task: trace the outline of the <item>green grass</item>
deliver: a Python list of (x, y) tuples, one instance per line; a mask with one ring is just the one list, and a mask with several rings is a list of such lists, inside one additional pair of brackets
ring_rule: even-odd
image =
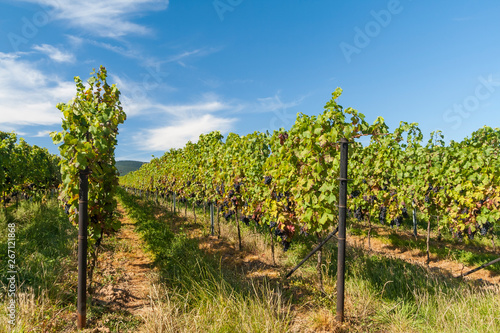
[[(174, 235), (169, 228), (169, 223), (165, 220), (155, 218), (152, 204), (139, 200), (120, 190), (119, 198), (131, 218), (135, 221), (136, 229), (140, 234), (148, 250), (153, 256), (155, 265), (158, 269), (158, 281), (153, 290), (153, 312), (146, 314), (146, 329), (151, 332), (286, 332), (290, 323), (289, 308), (282, 301), (279, 290), (273, 288), (268, 284), (258, 285), (237, 276), (230, 270), (224, 269), (217, 258), (206, 254), (198, 248), (197, 240), (191, 239), (182, 231)], [(165, 218), (173, 218), (168, 213)]]
[[(119, 197), (154, 260), (155, 282), (151, 289), (151, 309), (142, 314), (142, 318), (130, 316), (127, 312), (113, 312), (103, 306), (93, 305), (88, 308), (89, 323), (93, 323), (112, 332), (133, 332), (141, 330), (147, 332), (282, 332), (339, 331), (339, 325), (335, 323), (336, 241), (331, 241), (325, 247), (323, 253), (323, 271), (326, 297), (316, 290), (315, 256), (288, 280), (252, 279), (245, 276), (237, 269), (223, 265), (219, 257), (206, 253), (198, 248), (198, 240), (189, 237), (188, 230), (195, 227), (193, 221), (167, 213), (165, 208), (119, 191)], [(497, 332), (500, 325), (500, 288), (482, 282), (468, 283), (438, 271), (430, 271), (425, 267), (395, 258), (369, 254), (360, 248), (348, 247), (346, 270), (346, 324), (343, 331), (354, 332)], [(74, 320), (76, 287), (76, 231), (55, 201), (50, 201), (46, 206), (22, 201), (17, 211), (11, 207), (0, 215), (0, 226), (5, 229), (7, 223), (15, 222), (17, 226), (16, 252), (19, 259), (18, 281), (23, 281), (19, 288), (17, 332), (72, 332), (75, 328)], [(313, 235), (296, 240), (287, 253), (277, 250), (278, 264), (283, 273), (303, 258), (317, 241)], [(254, 234), (255, 228), (243, 226), (242, 231), (247, 249), (252, 250), (248, 243), (261, 239), (260, 244), (269, 244), (268, 234)], [(105, 241), (106, 250), (127, 251), (131, 245), (112, 236)], [(475, 257), (471, 251), (454, 251), (457, 260), (482, 263), (486, 258), (484, 253)], [(405, 242), (392, 234), (388, 238), (393, 246), (421, 247), (422, 243), (411, 239)], [(5, 289), (2, 289), (2, 300), (0, 306), (0, 332), (8, 331), (5, 321)], [(0, 251), (6, 252), (6, 231), (0, 233)], [(3, 255), (0, 267), (2, 282), (6, 282), (6, 265)], [(234, 226), (223, 228), (225, 237), (234, 239)], [(352, 228), (350, 232), (365, 235), (362, 228)], [(206, 235), (209, 229), (205, 223), (202, 233)]]
[[(17, 294), (18, 298), (17, 325), (14, 331), (21, 332), (58, 332), (72, 326), (63, 315), (58, 318), (59, 313), (67, 310), (73, 312), (76, 299), (76, 250), (77, 229), (71, 225), (55, 198), (46, 204), (26, 201), (21, 201), (17, 210), (14, 206), (0, 212), (0, 249), (1, 257), (5, 259), (8, 250), (7, 237), (7, 223), (16, 223), (16, 241), (15, 246), (17, 270)], [(0, 269), (2, 302), (7, 301), (5, 288), (8, 268), (7, 261), (2, 259)], [(7, 327), (4, 303), (0, 308), (0, 331), (7, 332)]]
[[(323, 297), (316, 289), (315, 256), (278, 288), (269, 284), (260, 285), (255, 281), (256, 290), (266, 290), (256, 294), (247, 287), (251, 284), (242, 276), (235, 275), (197, 249), (196, 241), (186, 238), (184, 232), (174, 235), (166, 229), (172, 216), (167, 214), (164, 221), (155, 221), (149, 212), (150, 217), (138, 215), (144, 228), (143, 233), (150, 249), (155, 254), (161, 268), (160, 281), (153, 293), (156, 297), (155, 308), (148, 317), (147, 324), (150, 332), (163, 331), (225, 332), (234, 331), (252, 332), (269, 331), (261, 317), (270, 313), (277, 315), (286, 313), (286, 317), (277, 317), (285, 325), (278, 325), (271, 330), (282, 332), (335, 331), (339, 329), (335, 321), (336, 244), (333, 240), (324, 247), (323, 275), (327, 296)], [(351, 332), (496, 332), (500, 324), (500, 300), (498, 287), (479, 283), (469, 284), (440, 271), (434, 272), (421, 265), (409, 263), (400, 259), (365, 253), (361, 248), (350, 247), (347, 255), (346, 274), (346, 324), (343, 330)], [(279, 253), (279, 262), (284, 272), (303, 258), (317, 241), (313, 236), (298, 238), (286, 254)], [(132, 207), (138, 214), (152, 208), (150, 203), (129, 197)], [(406, 243), (394, 235), (389, 240), (395, 246), (422, 247), (422, 242), (410, 240)], [(255, 237), (253, 227), (242, 226), (246, 249), (249, 236)], [(243, 326), (242, 318), (256, 321), (256, 327)], [(279, 290), (279, 302), (273, 301), (274, 290)], [(362, 229), (350, 229), (360, 235), (366, 235)], [(225, 232), (235, 230), (233, 226), (224, 228)], [(235, 239), (234, 235), (223, 234), (226, 238)], [(262, 239), (267, 240), (267, 234), (264, 229)], [(268, 309), (264, 313), (258, 308), (264, 306)], [(226, 323), (218, 313), (225, 313)], [(207, 307), (215, 310), (210, 312)]]

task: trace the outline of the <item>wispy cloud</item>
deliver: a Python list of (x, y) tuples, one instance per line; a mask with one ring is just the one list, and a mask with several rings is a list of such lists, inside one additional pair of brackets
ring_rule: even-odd
[(205, 97), (199, 102), (188, 104), (183, 104), (163, 105), (157, 104), (151, 106), (156, 109), (167, 114), (178, 116), (181, 115), (193, 115), (207, 113), (211, 113), (230, 109), (232, 107), (230, 105), (216, 99), (216, 97)]
[(43, 131), (38, 131), (37, 134), (33, 135), (33, 137), (49, 137), (49, 134), (54, 131), (49, 130), (45, 130)]
[(205, 134), (217, 130), (225, 135), (231, 128), (236, 119), (232, 118), (231, 119), (219, 117), (210, 114), (206, 114), (199, 117), (191, 117), (178, 120), (167, 126), (146, 130), (142, 133), (136, 136), (136, 142), (141, 142), (140, 149), (150, 151), (166, 151), (172, 148), (183, 148), (188, 141), (196, 142), (201, 134)]
[(125, 57), (138, 60), (146, 60), (145, 56), (138, 49), (137, 51), (137, 46), (135, 47), (125, 41), (120, 42), (125, 45), (125, 47), (105, 42), (101, 42), (93, 40), (85, 40), (90, 44), (104, 49), (118, 54)]
[(208, 56), (209, 55), (218, 52), (220, 48), (205, 47), (192, 50), (183, 51), (177, 54), (172, 55), (159, 59), (154, 57), (146, 56), (142, 50), (138, 49), (137, 45), (132, 44), (124, 40), (120, 40), (120, 45), (113, 44), (112, 42), (105, 42), (88, 39), (84, 41), (90, 44), (118, 54), (118, 55), (132, 59), (138, 60), (143, 67), (159, 67), (162, 65), (172, 63), (177, 63), (183, 67), (187, 67), (187, 60), (191, 58)]
[(78, 48), (83, 44), (84, 40), (83, 38), (77, 36), (71, 35), (66, 35), (67, 38), (70, 45), (74, 48)]
[[(150, 97), (150, 91), (161, 86), (161, 89), (171, 92), (176, 91), (176, 88), (167, 85), (166, 83), (154, 81), (153, 75), (150, 76), (152, 82), (137, 82), (132, 80), (125, 76), (120, 76), (111, 74), (111, 78), (117, 85), (121, 92), (121, 99), (124, 109), (128, 116), (136, 116), (155, 113), (167, 116), (184, 117), (196, 116), (201, 114), (225, 111), (237, 112), (243, 109), (243, 105), (233, 101), (226, 101), (221, 97), (213, 93), (206, 93), (201, 95), (192, 101), (183, 103), (162, 104)], [(161, 77), (161, 73), (157, 74)]]
[(59, 49), (58, 48), (51, 45), (45, 44), (41, 44), (43, 45), (37, 45), (33, 46), (33, 49), (47, 55), (49, 58), (57, 62), (66, 62), (71, 63), (75, 61), (75, 58), (73, 54), (68, 52), (64, 52)]
[(166, 0), (88, 0), (84, 1), (80, 0), (24, 0), (22, 1), (38, 4), (42, 6), (51, 8), (54, 14), (54, 18), (65, 21), (70, 25), (91, 33), (95, 36), (116, 38), (128, 35), (145, 35), (151, 33), (150, 29), (142, 25), (132, 22), (132, 18), (142, 16), (145, 12), (166, 10), (170, 1)]
[(45, 73), (38, 69), (34, 64), (21, 60), (19, 54), (5, 53), (0, 53), (0, 95), (0, 124), (7, 126), (12, 126), (17, 127), (21, 125), (50, 125), (60, 123), (61, 119), (61, 112), (55, 108), (57, 103), (69, 101), (75, 95), (75, 87), (73, 82), (65, 81), (53, 74)]
[(175, 62), (179, 64), (184, 67), (186, 67), (185, 60), (189, 58), (198, 57), (202, 57), (207, 56), (211, 54), (219, 52), (222, 48), (210, 47), (205, 47), (197, 49), (186, 51), (170, 56), (165, 59), (160, 61), (160, 63), (170, 63)]
[(265, 112), (281, 110), (284, 110), (300, 105), (307, 96), (302, 96), (298, 98), (288, 102), (283, 102), (280, 96), (280, 92), (277, 92), (274, 96), (262, 98), (257, 99), (261, 111)]
[(191, 104), (178, 104), (166, 105), (159, 103), (153, 102), (148, 99), (144, 99), (144, 103), (140, 103), (124, 96), (123, 101), (123, 106), (128, 116), (136, 116), (155, 113), (159, 113), (164, 115), (177, 117), (182, 116), (193, 116), (208, 113), (213, 113), (219, 111), (228, 110), (230, 106), (219, 101), (202, 101)]

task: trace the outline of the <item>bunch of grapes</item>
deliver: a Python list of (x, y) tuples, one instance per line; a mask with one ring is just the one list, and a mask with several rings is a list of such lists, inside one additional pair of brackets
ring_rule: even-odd
[(66, 203), (65, 206), (65, 212), (68, 216), (70, 212), (69, 211), (71, 207), (71, 205)]
[(386, 218), (386, 212), (387, 208), (384, 206), (383, 205), (380, 209), (379, 216), (379, 221), (381, 224), (385, 224)]
[(359, 221), (362, 221), (363, 219), (363, 213), (360, 207), (356, 208), (356, 209), (354, 213), (355, 218)]
[(278, 227), (274, 231), (275, 236), (277, 237), (281, 237), (282, 239), (287, 237), (284, 231)]
[(272, 178), (271, 176), (265, 176), (264, 179), (264, 183), (267, 185), (271, 184)]
[(457, 238), (461, 243), (463, 240), (463, 232), (459, 230), (455, 231), (456, 230), (452, 227), (451, 226), (450, 231), (452, 234), (454, 238)]
[(222, 186), (217, 186), (216, 188), (216, 192), (221, 196), (223, 195), (224, 191), (224, 185), (220, 185)]
[(226, 211), (224, 214), (224, 218), (225, 218), (228, 223), (230, 219), (234, 214), (234, 211), (230, 210)]
[(377, 197), (375, 195), (367, 196), (366, 197), (364, 194), (363, 199), (366, 201), (370, 204), (373, 204), (376, 200), (377, 202)]
[(242, 220), (243, 224), (244, 222), (248, 227), (250, 220), (250, 216), (243, 216), (241, 220)]
[(356, 190), (355, 190), (351, 192), (350, 198), (355, 198), (359, 196), (360, 195), (360, 191)]
[(408, 212), (406, 206), (403, 206), (402, 209), (402, 216), (403, 218), (407, 218), (409, 217)]
[(279, 141), (280, 139), (280, 144), (283, 145), (285, 140), (288, 138), (288, 134), (285, 132), (286, 133), (281, 133), (278, 135)]
[[(283, 248), (284, 252), (288, 251), (289, 248), (291, 243), (292, 242), (288, 241), (288, 236), (285, 231), (278, 227), (278, 228), (275, 229), (274, 233), (276, 237), (280, 237), (282, 241), (281, 241)], [(274, 223), (273, 221), (272, 223)]]
[(394, 220), (393, 218), (393, 221), (391, 221), (391, 225), (395, 225), (394, 224), (398, 227), (400, 227), (403, 220), (403, 217), (401, 215), (397, 216)]
[(491, 227), (492, 226), (490, 222), (487, 222), (482, 225), (481, 225), (479, 229), (480, 231), (481, 236), (486, 236), (486, 235), (488, 231)]

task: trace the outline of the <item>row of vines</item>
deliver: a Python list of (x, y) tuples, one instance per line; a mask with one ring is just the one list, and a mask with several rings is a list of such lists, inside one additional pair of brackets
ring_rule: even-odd
[(35, 145), (30, 145), (22, 138), (18, 139), (15, 133), (0, 132), (0, 200), (2, 200), (4, 205), (14, 199), (33, 197), (38, 198), (47, 190), (53, 191), (57, 188), (61, 181), (58, 163), (59, 159), (57, 156), (50, 154), (46, 148), (41, 148)]
[[(159, 158), (155, 158), (136, 171), (120, 178), (122, 186), (165, 195), (174, 194), (182, 201), (191, 198), (195, 201), (214, 203), (221, 209), (227, 219), (236, 214), (238, 222), (268, 225), (287, 249), (292, 239), (299, 233), (316, 233), (320, 235), (336, 224), (338, 210), (339, 140), (343, 137), (350, 142), (349, 161), (348, 209), (359, 219), (370, 219), (384, 224), (399, 225), (411, 210), (417, 210), (422, 218), (429, 220), (433, 216), (439, 216), (440, 228), (450, 228), (457, 237), (473, 237), (479, 232), (484, 236), (492, 226), (500, 221), (500, 189), (499, 184), (500, 160), (498, 156), (500, 145), (500, 130), (484, 127), (462, 141), (445, 144), (443, 135), (439, 132), (432, 133), (427, 143), (416, 123), (401, 122), (399, 127), (391, 131), (380, 116), (371, 126), (364, 119), (364, 115), (351, 108), (344, 108), (336, 102), (342, 91), (337, 88), (322, 114), (315, 116), (299, 114), (293, 126), (288, 130), (281, 129), (271, 134), (257, 132), (243, 136), (231, 133), (225, 138), (218, 132), (201, 135), (197, 143), (188, 142), (183, 149), (172, 149)], [(370, 136), (370, 144), (362, 145), (358, 139), (363, 136)]]

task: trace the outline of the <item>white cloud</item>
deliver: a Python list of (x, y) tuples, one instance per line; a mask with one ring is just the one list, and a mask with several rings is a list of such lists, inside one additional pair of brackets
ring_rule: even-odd
[(49, 137), (49, 134), (54, 131), (49, 130), (45, 130), (43, 131), (38, 131), (38, 133), (32, 137)]
[(124, 44), (128, 47), (126, 47), (115, 45), (109, 43), (96, 41), (92, 40), (87, 40), (90, 44), (118, 54), (129, 58), (138, 60), (147, 61), (144, 56), (141, 52), (137, 50), (137, 46), (133, 46), (125, 41), (122, 41), (122, 44)]
[(73, 48), (77, 48), (81, 46), (83, 44), (84, 40), (84, 39), (77, 36), (70, 35), (66, 35), (67, 38), (69, 43)]
[(146, 130), (142, 133), (136, 136), (135, 141), (142, 143), (141, 150), (156, 151), (166, 151), (172, 148), (183, 148), (188, 141), (196, 142), (201, 134), (205, 134), (217, 130), (224, 134), (228, 133), (236, 119), (230, 119), (218, 117), (210, 114), (206, 114), (198, 117), (185, 118), (174, 122), (168, 126)]
[(36, 3), (41, 6), (51, 8), (53, 11), (52, 16), (56, 19), (63, 20), (73, 26), (84, 30), (101, 37), (107, 37), (116, 38), (130, 34), (139, 35), (144, 35), (151, 32), (147, 27), (131, 22), (132, 17), (142, 16), (144, 12), (153, 11), (159, 11), (167, 8), (169, 1), (165, 0), (84, 0), (22, 0), (26, 2)]
[(149, 97), (149, 88), (148, 84), (135, 82), (127, 78), (110, 75), (122, 93), (120, 99), (124, 110), (129, 117), (153, 114), (156, 122), (153, 128), (147, 128), (142, 130), (133, 138), (135, 146), (142, 151), (165, 151), (171, 148), (182, 148), (190, 139), (193, 143), (198, 140), (200, 134), (217, 130), (227, 134), (237, 119), (221, 116), (220, 112), (225, 113), (230, 110), (238, 111), (242, 106), (231, 102), (227, 102), (215, 94), (211, 93), (203, 94), (193, 102), (172, 104), (162, 104)]
[(75, 59), (73, 54), (68, 52), (64, 52), (57, 48), (51, 45), (45, 44), (41, 44), (43, 45), (37, 45), (33, 46), (33, 49), (42, 53), (46, 54), (50, 58), (55, 61), (58, 62), (68, 62), (72, 63)]
[(267, 111), (286, 110), (286, 109), (294, 107), (300, 104), (305, 98), (304, 96), (292, 101), (288, 102), (283, 102), (280, 97), (279, 92), (272, 97), (260, 98), (257, 99), (263, 111)]
[(243, 105), (223, 101), (222, 98), (212, 93), (207, 93), (200, 96), (197, 100), (190, 103), (174, 104), (162, 104), (152, 100), (150, 97), (150, 91), (157, 89), (167, 90), (173, 93), (176, 89), (165, 84), (161, 78), (165, 75), (161, 73), (146, 73), (143, 82), (136, 82), (126, 77), (111, 74), (111, 78), (116, 84), (121, 93), (120, 99), (124, 110), (128, 116), (136, 116), (154, 113), (177, 117), (188, 117), (203, 114), (230, 110), (236, 112), (242, 109)]
[(154, 105), (155, 108), (165, 113), (173, 115), (198, 114), (200, 113), (213, 112), (225, 110), (230, 108), (230, 106), (220, 101), (216, 100), (206, 100), (200, 102), (191, 104), (163, 105)]
[(0, 52), (0, 94), (0, 123), (5, 126), (22, 125), (46, 125), (59, 124), (61, 121), (61, 112), (56, 108), (56, 104), (60, 102), (67, 102), (75, 95), (75, 86), (73, 82), (61, 80), (57, 75), (51, 75), (44, 73), (28, 62), (20, 60), (19, 54), (6, 54)]

